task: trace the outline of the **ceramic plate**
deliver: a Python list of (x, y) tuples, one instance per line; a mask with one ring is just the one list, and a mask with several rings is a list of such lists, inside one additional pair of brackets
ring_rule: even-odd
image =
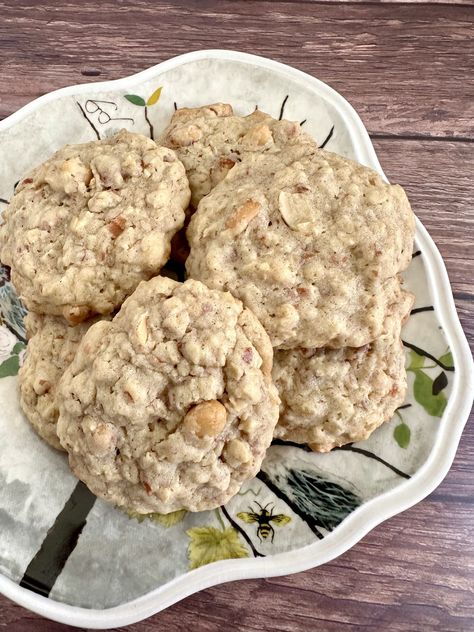
[[(88, 628), (118, 627), (142, 619), (203, 588), (231, 580), (291, 573), (321, 564), (345, 552), (378, 523), (418, 502), (436, 487), (448, 471), (470, 409), (473, 386), (472, 359), (455, 310), (446, 270), (438, 251), (419, 221), (413, 260), (405, 275), (407, 287), (416, 293), (416, 304), (403, 332), (409, 383), (408, 396), (394, 417), (367, 440), (321, 455), (308, 451), (302, 446), (278, 443), (271, 447), (259, 475), (223, 508), (198, 514), (182, 512), (137, 519), (98, 500), (70, 473), (65, 457), (39, 440), (21, 414), (16, 393), (16, 375), (25, 350), (22, 307), (4, 269), (1, 274), (0, 286), (0, 430), (4, 438), (0, 445), (0, 590), (13, 600), (52, 619)], [(200, 51), (177, 57), (129, 78), (62, 89), (38, 99), (0, 123), (0, 199), (4, 206), (12, 195), (17, 181), (30, 169), (66, 143), (78, 143), (106, 137), (123, 127), (155, 137), (164, 127), (175, 108), (227, 100), (239, 114), (248, 114), (257, 107), (275, 116), (296, 120), (329, 150), (357, 160), (382, 172), (368, 135), (355, 111), (338, 93), (311, 76), (267, 59), (229, 51)], [(265, 520), (261, 508), (266, 506), (283, 519)], [(250, 514), (260, 516), (252, 523)]]

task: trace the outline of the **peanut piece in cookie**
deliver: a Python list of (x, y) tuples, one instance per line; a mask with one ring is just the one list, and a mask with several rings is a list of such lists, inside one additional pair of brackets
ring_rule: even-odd
[(210, 400), (212, 401), (203, 402), (191, 408), (185, 416), (183, 422), (184, 428), (196, 434), (199, 438), (203, 438), (207, 436), (216, 436), (221, 432), (225, 425), (227, 417), (227, 412), (224, 406), (218, 400)]
[(242, 144), (250, 146), (254, 145), (259, 146), (263, 146), (271, 142), (273, 139), (271, 131), (268, 125), (264, 124), (260, 124), (250, 129), (241, 140)]
[(236, 210), (234, 214), (229, 217), (226, 223), (226, 227), (232, 230), (234, 234), (238, 234), (242, 232), (254, 217), (258, 214), (261, 209), (261, 205), (259, 203), (252, 200), (248, 200)]

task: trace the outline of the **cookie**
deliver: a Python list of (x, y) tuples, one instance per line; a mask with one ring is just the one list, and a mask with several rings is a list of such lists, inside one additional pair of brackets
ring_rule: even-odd
[(1, 261), (11, 267), (12, 281), (27, 307), (32, 311), (65, 317), (70, 324), (78, 324), (93, 314), (109, 314), (144, 280), (156, 275), (169, 256), (171, 238), (182, 227), (190, 194), (184, 168), (170, 149), (157, 146), (151, 139), (123, 130), (111, 138), (78, 145), (68, 145), (56, 153), (20, 183), (12, 200), (4, 213), (4, 223), (0, 229)]
[(361, 348), (280, 350), (275, 352), (273, 376), (281, 398), (280, 417), (275, 433), (276, 438), (298, 443), (307, 443), (314, 451), (325, 452), (347, 443), (366, 440), (374, 430), (392, 417), (397, 407), (403, 404), (407, 387), (404, 349), (400, 337), (402, 322), (408, 315), (413, 303), (413, 295), (403, 291), (402, 301), (392, 305), (384, 323), (384, 332), (375, 341)]
[(299, 123), (285, 120), (277, 120), (258, 110), (245, 117), (234, 116), (231, 105), (218, 103), (198, 108), (184, 108), (176, 111), (160, 140), (162, 144), (175, 150), (186, 169), (191, 189), (191, 205), (196, 208), (201, 198), (209, 193), (214, 186), (222, 180), (233, 166), (249, 153), (271, 153), (289, 144), (300, 142), (315, 143), (308, 135), (301, 131)]
[(230, 291), (254, 312), (270, 336), (273, 346), (282, 348), (363, 346), (380, 335), (388, 306), (395, 302), (400, 290), (394, 275), (407, 267), (411, 259), (414, 231), (414, 217), (403, 188), (385, 183), (376, 172), (335, 154), (303, 144), (289, 147), (278, 153), (264, 155), (252, 154), (232, 169), (224, 180), (202, 199), (187, 231), (191, 251), (186, 263), (188, 275), (217, 289)]
[(71, 469), (94, 493), (118, 506), (141, 513), (165, 513), (181, 509), (197, 511), (218, 507), (237, 493), (243, 483), (258, 472), (278, 419), (279, 398), (271, 379), (272, 349), (267, 335), (253, 314), (229, 294), (213, 290), (192, 279), (181, 284), (162, 276), (139, 285), (134, 294), (128, 298), (112, 322), (101, 322), (91, 327), (83, 339), (72, 363), (60, 382), (58, 434), (62, 445), (68, 451)]
[(26, 416), (36, 431), (45, 441), (58, 450), (62, 450), (56, 431), (57, 422), (59, 414), (56, 398), (57, 385), (65, 370), (71, 363), (81, 339), (90, 326), (95, 320), (85, 322), (75, 327), (68, 326), (65, 320), (60, 317), (38, 315), (30, 312), (25, 319), (25, 325), (29, 339), (24, 364), (19, 370), (18, 377), (20, 404)]

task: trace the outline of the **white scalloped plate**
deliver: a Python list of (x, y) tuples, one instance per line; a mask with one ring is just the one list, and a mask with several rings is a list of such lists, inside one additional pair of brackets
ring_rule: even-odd
[[(23, 355), (22, 309), (4, 270), (0, 273), (0, 409), (0, 430), (6, 438), (0, 449), (0, 591), (21, 605), (54, 620), (89, 628), (112, 628), (139, 621), (199, 590), (227, 581), (293, 573), (325, 563), (349, 549), (377, 524), (417, 503), (434, 489), (448, 472), (470, 410), (474, 381), (471, 353), (457, 317), (446, 270), (436, 246), (418, 220), (415, 256), (405, 276), (408, 287), (416, 292), (416, 306), (403, 332), (409, 370), (409, 390), (405, 406), (367, 441), (322, 456), (291, 445), (275, 445), (270, 449), (259, 476), (225, 507), (212, 512), (176, 516), (172, 525), (157, 517), (140, 522), (94, 498), (70, 473), (64, 456), (53, 451), (36, 437), (20, 412), (16, 394), (16, 372)], [(16, 182), (35, 165), (65, 143), (82, 142), (111, 134), (121, 126), (147, 134), (161, 131), (176, 106), (195, 106), (216, 101), (230, 101), (238, 113), (247, 114), (257, 106), (273, 115), (301, 121), (320, 144), (327, 143), (326, 149), (354, 158), (383, 174), (367, 132), (357, 114), (344, 98), (319, 80), (282, 64), (239, 52), (210, 50), (182, 55), (128, 78), (61, 89), (37, 99), (0, 123), (0, 199), (5, 203), (11, 197)], [(283, 524), (273, 522), (274, 540), (241, 519), (242, 513), (261, 511), (256, 503), (273, 502), (276, 511), (291, 518)], [(203, 554), (203, 538), (207, 541), (206, 558)]]

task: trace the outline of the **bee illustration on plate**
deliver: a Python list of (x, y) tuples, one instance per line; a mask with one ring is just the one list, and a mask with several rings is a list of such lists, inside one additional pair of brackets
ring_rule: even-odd
[(274, 505), (267, 509), (271, 503), (269, 503), (263, 507), (255, 500), (255, 506), (256, 504), (259, 510), (253, 512), (252, 507), (249, 507), (250, 512), (239, 512), (236, 516), (247, 524), (258, 523), (257, 534), (260, 541), (267, 540), (271, 534), (271, 543), (274, 540), (275, 532), (271, 522), (278, 526), (283, 526), (291, 521), (291, 517), (284, 514), (273, 514)]

